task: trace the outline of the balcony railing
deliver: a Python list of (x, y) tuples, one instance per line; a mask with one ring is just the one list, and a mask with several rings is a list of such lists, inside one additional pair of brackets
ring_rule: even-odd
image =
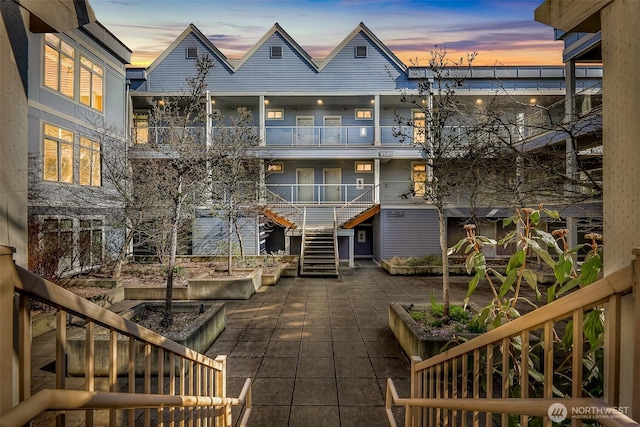
[[(622, 297), (637, 289), (640, 278), (640, 248), (636, 248), (634, 262), (596, 282), (481, 335), (423, 361), (417, 356), (412, 357), (411, 376), (411, 398), (400, 398), (392, 380), (388, 380), (386, 407), (390, 425), (396, 426), (392, 406), (399, 405), (405, 408), (405, 427), (453, 425), (515, 425), (528, 426), (532, 416), (541, 418), (545, 425), (551, 425), (551, 404), (564, 404), (563, 416), (572, 420), (572, 425), (580, 425), (580, 418), (593, 419), (602, 425), (613, 426), (639, 426), (624, 413), (629, 409), (620, 407)], [(594, 314), (601, 316), (605, 313), (606, 317), (603, 346), (607, 362), (599, 373), (605, 393), (605, 398), (588, 396), (583, 389), (585, 381), (593, 380), (595, 359), (586, 356), (590, 343), (585, 337), (584, 328)], [(636, 355), (629, 370), (634, 377), (630, 383), (640, 382), (640, 358)], [(631, 397), (635, 419), (639, 397), (635, 394)], [(640, 332), (636, 329), (631, 337), (632, 342), (640, 339)], [(639, 313), (640, 305), (635, 297), (635, 312)]]
[(371, 126), (321, 126), (295, 127), (285, 126), (269, 126), (265, 128), (266, 146), (294, 146), (298, 147), (319, 146), (360, 146), (373, 145), (374, 141), (374, 128)]
[[(251, 380), (247, 379), (238, 399), (226, 396), (226, 357), (220, 356), (214, 360), (176, 343), (66, 290), (14, 264), (10, 248), (0, 246), (0, 328), (4, 349), (0, 348), (0, 426), (5, 427), (26, 425), (44, 412), (55, 411), (57, 425), (94, 425), (94, 420), (111, 425), (183, 425), (188, 419), (189, 425), (232, 426), (231, 406), (245, 406), (241, 425), (246, 425), (251, 409)], [(57, 311), (54, 349), (55, 359), (54, 388), (43, 389), (32, 395), (32, 388), (41, 387), (41, 379), (32, 376), (31, 302), (37, 300)], [(75, 326), (82, 322), (84, 330), (84, 359), (85, 373), (83, 381), (67, 381), (67, 343), (68, 319), (72, 314)], [(97, 378), (95, 356), (98, 328), (105, 328), (109, 338), (108, 365), (108, 378)], [(136, 378), (136, 356), (143, 358), (142, 378)], [(128, 368), (125, 373), (117, 369), (124, 363)], [(136, 355), (136, 350), (141, 343), (143, 354)], [(16, 351), (10, 343), (17, 343)]]
[(371, 184), (267, 184), (266, 188), (271, 192), (288, 202), (295, 204), (319, 205), (326, 204), (343, 204), (351, 201), (368, 192), (374, 186)]

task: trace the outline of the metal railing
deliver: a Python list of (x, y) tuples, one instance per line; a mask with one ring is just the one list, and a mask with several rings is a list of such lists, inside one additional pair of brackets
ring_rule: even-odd
[(339, 271), (339, 266), (340, 258), (339, 254), (338, 235), (338, 224), (336, 208), (334, 206), (333, 211), (333, 226), (332, 230), (333, 234), (333, 244), (335, 249), (334, 252), (334, 260), (335, 270), (337, 274)]
[(287, 201), (294, 204), (318, 205), (329, 204), (343, 204), (352, 201), (371, 190), (374, 186), (373, 184), (266, 184), (267, 190)]
[(265, 197), (264, 202), (267, 207), (279, 215), (295, 224), (302, 224), (304, 218), (304, 213), (302, 209), (279, 195), (265, 188)]
[(373, 145), (374, 141), (374, 127), (370, 126), (267, 126), (265, 129), (265, 144), (268, 146), (294, 146), (298, 147), (313, 146), (364, 146)]
[(378, 186), (373, 186), (368, 190), (349, 202), (337, 209), (336, 213), (336, 217), (338, 224), (343, 224), (374, 205), (375, 201), (375, 192)]
[[(510, 425), (510, 420), (524, 426), (528, 425), (530, 416), (540, 417), (550, 426), (549, 408), (554, 402), (563, 404), (566, 410), (563, 414), (577, 426), (584, 413), (571, 408), (606, 408), (608, 417), (595, 419), (603, 425), (622, 426), (639, 426), (619, 408), (620, 388), (621, 297), (631, 292), (640, 282), (640, 248), (634, 250), (635, 260), (632, 264), (615, 272), (592, 284), (483, 334), (460, 344), (424, 361), (413, 355), (411, 366), (411, 398), (399, 398), (392, 379), (387, 382), (386, 408), (390, 424), (396, 426), (391, 406), (402, 405), (405, 409), (405, 427), (413, 426), (485, 424)], [(604, 399), (587, 397), (583, 389), (586, 376), (593, 372), (590, 360), (584, 357), (591, 343), (586, 340), (583, 329), (589, 315), (599, 314), (603, 307), (606, 317), (603, 350), (608, 361), (600, 375), (606, 395)], [(640, 361), (637, 355), (634, 359), (634, 382), (640, 381)], [(640, 331), (636, 330), (634, 340), (640, 339)], [(635, 298), (636, 314), (640, 304)], [(561, 345), (571, 343), (569, 350)], [(634, 404), (639, 398), (633, 395)]]
[[(13, 263), (11, 248), (0, 247), (0, 329), (4, 343), (18, 342), (17, 352), (13, 358), (13, 347), (10, 343), (1, 350), (0, 376), (2, 385), (0, 423), (1, 427), (20, 426), (27, 424), (44, 412), (59, 411), (56, 416), (56, 425), (64, 425), (68, 421), (78, 425), (93, 425), (96, 411), (100, 410), (100, 424), (104, 422), (105, 411), (109, 425), (184, 425), (185, 421), (203, 426), (232, 426), (231, 406), (244, 406), (244, 414), (240, 424), (245, 426), (251, 412), (251, 380), (247, 379), (238, 398), (231, 398), (226, 396), (226, 356), (220, 356), (214, 360), (161, 336), (52, 283)], [(32, 380), (31, 304), (34, 299), (56, 309), (55, 352), (55, 386), (32, 394), (32, 387), (41, 386)], [(81, 323), (84, 330), (84, 366), (83, 391), (72, 385), (83, 383), (67, 380), (68, 320), (72, 315), (75, 329)], [(104, 328), (108, 338), (108, 378), (96, 378), (96, 345), (98, 328)], [(143, 368), (142, 378), (136, 376), (136, 364), (141, 361)], [(143, 350), (136, 355), (139, 344)], [(117, 370), (124, 364), (128, 369)]]

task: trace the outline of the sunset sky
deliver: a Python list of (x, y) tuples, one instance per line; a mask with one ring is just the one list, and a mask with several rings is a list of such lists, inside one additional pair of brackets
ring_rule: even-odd
[(557, 65), (562, 63), (562, 43), (553, 40), (553, 29), (533, 21), (534, 10), (543, 0), (259, 0), (90, 0), (98, 20), (133, 51), (132, 64), (138, 66), (147, 65), (174, 41), (191, 22), (213, 42), (229, 59), (240, 58), (277, 22), (304, 49), (314, 58), (324, 58), (358, 25), (361, 21), (407, 65), (417, 59), (418, 64), (425, 64), (431, 50), (444, 47), (454, 57), (475, 51), (479, 53), (474, 65)]

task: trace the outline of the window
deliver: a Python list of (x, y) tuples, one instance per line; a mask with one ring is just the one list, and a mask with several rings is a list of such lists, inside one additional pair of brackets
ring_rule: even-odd
[(267, 164), (267, 172), (274, 173), (283, 173), (284, 171), (284, 167), (283, 162), (275, 162)]
[(367, 46), (365, 45), (358, 45), (360, 46), (355, 46), (355, 58), (366, 58), (367, 56)]
[(103, 68), (95, 64), (85, 57), (81, 57), (80, 62), (80, 102), (85, 105), (89, 106), (99, 111), (103, 111)]
[(198, 57), (198, 47), (187, 47), (186, 50), (186, 59), (197, 59)]
[(85, 138), (80, 138), (79, 180), (80, 185), (97, 186), (101, 186), (101, 144)]
[(413, 144), (425, 144), (427, 140), (426, 136), (426, 114), (422, 111), (415, 111), (412, 113), (413, 117)]
[(73, 220), (69, 218), (49, 218), (43, 220), (43, 233), (42, 238), (43, 250), (49, 253), (52, 258), (57, 258), (57, 263), (56, 270), (63, 271), (71, 267), (73, 263)]
[(103, 250), (102, 249), (102, 221), (97, 219), (81, 219), (79, 222), (80, 227), (79, 234), (79, 254), (80, 266), (83, 268), (98, 265), (102, 263)]
[(373, 171), (373, 163), (368, 161), (359, 161), (355, 162), (355, 172), (360, 173), (372, 173)]
[(356, 109), (355, 110), (355, 120), (371, 120), (373, 117), (373, 109), (369, 108), (358, 108)]
[(74, 73), (75, 65), (74, 61), (75, 49), (63, 41), (57, 36), (53, 34), (46, 34), (44, 48), (44, 85), (49, 88), (62, 94), (70, 98), (74, 98)]
[(283, 56), (282, 50), (282, 46), (271, 46), (270, 49), (270, 57), (276, 59), (281, 59)]
[(413, 195), (417, 197), (423, 197), (425, 194), (427, 175), (426, 171), (427, 167), (425, 163), (412, 163), (412, 187)]
[(149, 131), (149, 118), (147, 113), (135, 113), (133, 119), (133, 129), (134, 133), (133, 137), (135, 144), (144, 144), (148, 143)]
[(267, 109), (266, 112), (266, 118), (269, 120), (283, 120), (284, 118), (284, 110), (280, 109)]
[(49, 181), (55, 181), (69, 183), (73, 183), (73, 132), (51, 125), (45, 123), (44, 130), (44, 180)]

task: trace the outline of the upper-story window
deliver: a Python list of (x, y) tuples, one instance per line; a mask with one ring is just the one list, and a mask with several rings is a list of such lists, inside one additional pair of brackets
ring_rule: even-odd
[(283, 56), (282, 46), (271, 46), (270, 49), (270, 57), (273, 58), (277, 59), (281, 59)]
[(44, 56), (44, 85), (49, 88), (58, 92), (70, 98), (74, 98), (75, 49), (55, 35), (49, 33), (45, 35)]
[(358, 108), (356, 109), (355, 110), (355, 120), (371, 120), (373, 117), (373, 109), (371, 108)]
[(73, 140), (74, 136), (73, 132), (49, 124), (45, 124), (44, 129), (44, 180), (71, 183), (73, 182)]
[(426, 125), (427, 125), (426, 118), (426, 114), (422, 111), (413, 111), (412, 115), (413, 117), (413, 144), (422, 144), (426, 143), (427, 130)]
[(149, 139), (149, 117), (147, 113), (135, 113), (133, 119), (134, 124), (133, 131), (133, 139), (136, 144), (144, 144), (148, 143)]
[(284, 110), (282, 109), (267, 109), (266, 112), (266, 118), (269, 120), (283, 120), (284, 118)]
[(355, 58), (366, 58), (367, 56), (367, 46), (365, 45), (357, 45), (359, 46), (355, 46)]
[(95, 186), (101, 186), (101, 147), (100, 143), (92, 141), (86, 138), (80, 138), (79, 178), (79, 183), (82, 185)]
[(80, 102), (85, 105), (89, 106), (99, 111), (103, 111), (103, 68), (97, 65), (85, 57), (81, 56), (80, 61)]
[(355, 172), (360, 173), (372, 173), (373, 171), (373, 162), (367, 161), (356, 161), (355, 164)]

